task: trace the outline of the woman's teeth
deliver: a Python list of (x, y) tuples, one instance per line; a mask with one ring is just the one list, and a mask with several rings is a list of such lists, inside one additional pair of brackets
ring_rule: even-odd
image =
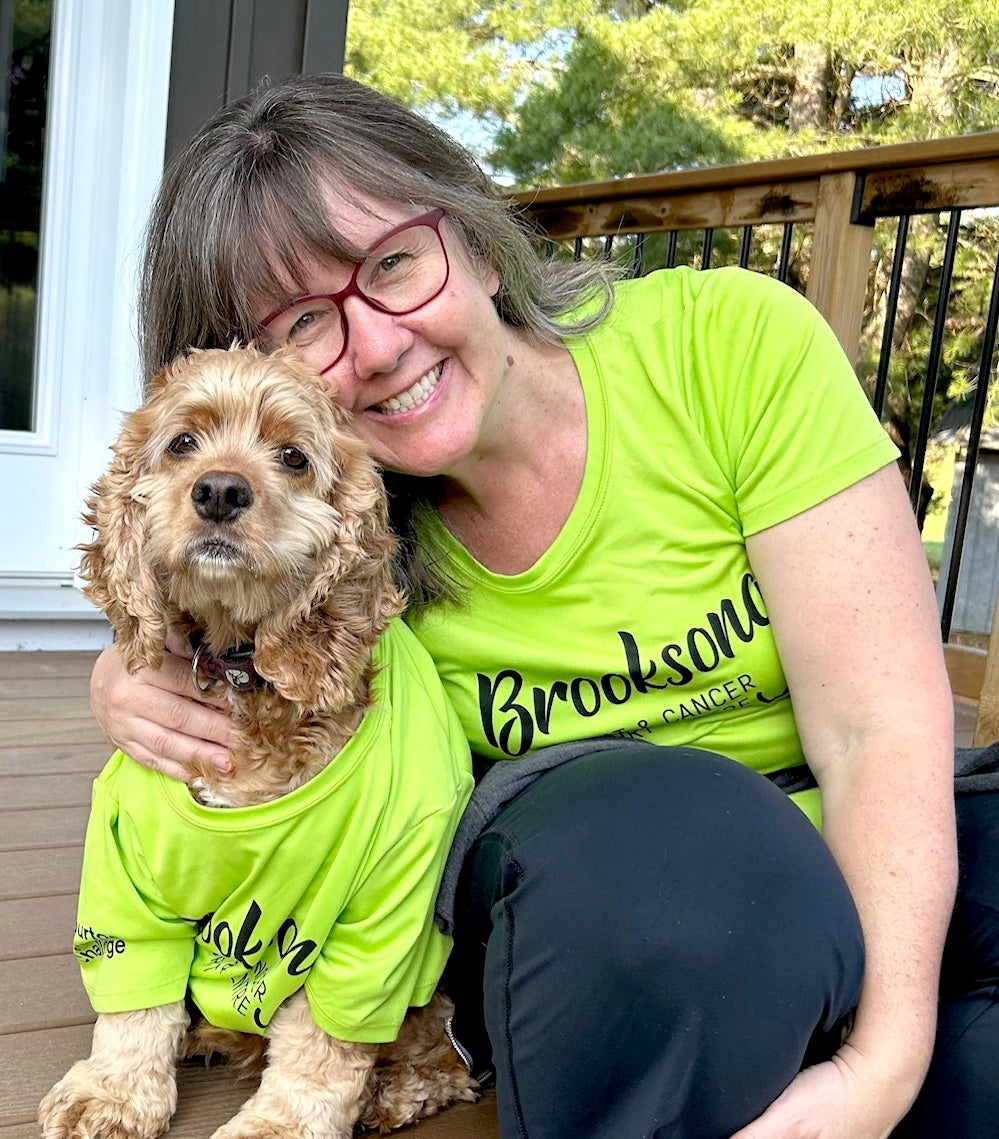
[(426, 400), (437, 385), (441, 377), (443, 366), (442, 362), (419, 379), (413, 386), (400, 394), (376, 405), (379, 411), (385, 414), (393, 414), (412, 409)]

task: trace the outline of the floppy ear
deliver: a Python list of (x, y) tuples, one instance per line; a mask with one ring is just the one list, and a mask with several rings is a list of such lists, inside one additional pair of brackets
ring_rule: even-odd
[(390, 564), (395, 544), (388, 527), (384, 490), (378, 473), (366, 456), (354, 456), (331, 501), (343, 518), (334, 542), (320, 555), (314, 577), (306, 592), (285, 609), (266, 618), (256, 630), (255, 665), (282, 695), (311, 711), (336, 711), (355, 702), (357, 689), (369, 666), (371, 652), (390, 620), (403, 609), (402, 599), (391, 579)]
[(84, 515), (84, 522), (96, 529), (94, 540), (79, 547), (82, 552), (80, 571), (86, 583), (84, 592), (110, 619), (123, 661), (130, 672), (142, 667), (157, 668), (162, 660), (165, 632), (165, 598), (161, 587), (142, 553), (145, 534), (145, 508), (136, 488), (142, 473), (140, 451), (142, 434), (140, 412), (135, 412), (128, 419), (114, 450), (115, 454), (110, 469), (92, 488)]

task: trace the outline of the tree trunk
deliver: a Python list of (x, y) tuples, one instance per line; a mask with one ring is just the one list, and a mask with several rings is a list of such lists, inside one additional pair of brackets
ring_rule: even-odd
[(806, 42), (794, 44), (794, 88), (790, 103), (788, 126), (792, 133), (806, 129), (823, 130), (827, 124), (831, 70), (829, 47), (816, 43)]

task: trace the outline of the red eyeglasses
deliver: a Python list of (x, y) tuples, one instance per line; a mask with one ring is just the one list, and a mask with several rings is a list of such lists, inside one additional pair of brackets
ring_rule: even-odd
[(348, 297), (357, 296), (375, 310), (394, 315), (403, 315), (416, 311), (437, 297), (448, 282), (450, 265), (439, 226), (446, 213), (442, 208), (436, 208), (392, 229), (371, 246), (362, 262), (357, 264), (346, 287), (337, 293), (303, 296), (289, 302), (265, 318), (262, 325), (273, 339), (290, 342), (310, 365), (325, 374), (337, 364), (346, 352), (349, 330), (343, 303)]

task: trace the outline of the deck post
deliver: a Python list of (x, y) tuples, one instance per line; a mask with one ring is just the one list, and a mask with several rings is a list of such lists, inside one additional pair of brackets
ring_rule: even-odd
[(874, 226), (853, 222), (855, 195), (859, 176), (853, 171), (823, 174), (820, 180), (814, 228), (813, 246), (806, 295), (828, 321), (852, 363), (856, 363), (873, 248)]

